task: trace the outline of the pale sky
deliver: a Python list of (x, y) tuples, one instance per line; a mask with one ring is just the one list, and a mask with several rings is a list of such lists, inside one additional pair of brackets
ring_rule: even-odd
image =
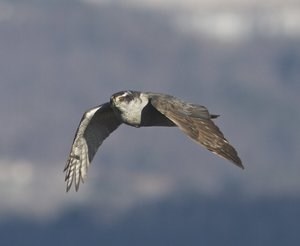
[[(154, 200), (180, 190), (183, 182), (189, 180), (190, 184), (203, 194), (216, 195), (222, 191), (225, 178), (220, 173), (224, 173), (236, 180), (240, 172), (226, 163), (210, 167), (215, 178), (203, 175), (200, 179), (191, 172), (184, 173), (184, 166), (179, 170), (171, 169), (163, 173), (144, 173), (118, 167), (108, 169), (109, 163), (105, 163), (105, 149), (122, 149), (129, 137), (129, 129), (123, 129), (106, 142), (102, 149), (102, 155), (98, 154), (100, 160), (93, 165), (88, 180), (78, 193), (72, 192), (65, 194), (64, 176), (62, 171), (65, 159), (58, 163), (50, 163), (46, 165), (30, 159), (0, 158), (0, 189), (1, 199), (0, 218), (13, 214), (51, 219), (72, 204), (85, 204), (89, 201), (98, 205), (102, 208), (114, 206), (115, 210), (123, 210), (143, 200)], [(299, 1), (286, 1), (272, 0), (260, 2), (259, 8), (254, 9), (255, 4), (245, 0), (232, 0), (222, 1), (224, 7), (220, 7), (219, 1), (213, 0), (206, 1), (148, 0), (141, 1), (129, 0), (115, 2), (130, 3), (134, 6), (138, 6), (137, 2), (146, 6), (158, 9), (169, 9), (172, 17), (174, 28), (180, 32), (208, 37), (221, 41), (240, 41), (251, 37), (251, 33), (257, 30), (263, 34), (276, 36), (281, 35), (300, 37), (300, 6)], [(293, 193), (299, 193), (298, 165), (295, 172), (286, 172), (291, 176), (282, 184), (277, 181), (277, 177), (281, 177), (282, 167), (276, 168), (272, 166), (272, 174), (268, 170), (256, 171), (252, 163), (247, 163), (247, 170), (243, 175), (242, 181), (246, 191), (254, 196), (276, 193), (280, 194)], [(278, 104), (284, 109), (296, 111), (298, 104), (292, 100), (292, 95), (298, 96), (296, 91), (288, 96), (289, 101), (285, 103), (286, 97), (282, 86), (276, 85), (276, 80), (272, 80), (273, 84), (263, 81), (255, 83), (246, 86), (250, 92), (267, 91), (271, 87), (279, 91), (269, 100)], [(19, 63), (14, 59), (6, 59), (11, 55), (21, 52), (22, 60), (27, 54), (26, 41), (23, 49), (23, 39), (18, 50), (14, 45), (7, 45), (3, 42), (3, 50), (8, 49), (9, 56), (2, 56), (3, 65), (7, 63), (14, 69), (12, 75), (22, 74), (24, 66), (29, 70), (26, 74), (31, 71), (26, 64)], [(18, 17), (19, 12), (13, 4), (0, 2), (0, 20), (1, 24)], [(166, 141), (173, 138), (175, 146), (181, 143), (190, 144), (189, 140), (175, 131), (162, 131)], [(204, 163), (215, 161), (212, 155), (201, 156), (201, 164), (195, 163), (198, 169), (194, 168), (196, 172), (205, 169)], [(256, 128), (249, 128), (247, 136), (255, 137), (265, 134), (264, 130), (270, 127), (267, 121), (258, 134)], [(252, 144), (256, 144), (257, 139), (249, 139), (236, 145), (243, 149), (248, 149)], [(3, 77), (3, 82), (9, 84), (15, 79), (8, 71)], [(152, 162), (164, 165), (159, 150), (152, 150), (160, 159)], [(50, 69), (48, 74), (59, 73), (64, 70), (57, 71), (50, 66), (45, 66), (45, 70)], [(151, 131), (143, 131), (142, 136), (147, 139), (154, 135)], [(266, 154), (261, 162), (270, 163), (273, 157)], [(46, 51), (43, 61), (49, 59), (50, 54), (57, 50)], [(81, 114), (74, 122), (69, 122), (71, 128), (78, 124)], [(228, 122), (230, 115), (226, 114), (220, 122)], [(7, 123), (6, 128), (2, 130), (2, 138), (7, 133), (9, 128)], [(95, 0), (81, 0), (86, 2), (97, 1), (102, 3), (113, 1)], [(40, 29), (33, 29), (36, 36), (40, 38)], [(116, 163), (122, 163), (124, 159), (112, 159)], [(22, 122), (21, 115), (17, 114), (16, 121)], [(34, 56), (30, 59), (37, 63), (41, 62)], [(130, 156), (135, 147), (133, 143), (133, 149), (125, 152)], [(243, 127), (247, 124), (248, 118), (243, 122), (239, 122)], [(251, 180), (251, 174), (257, 176), (258, 180)], [(294, 160), (299, 160), (299, 153), (295, 153)], [(126, 158), (126, 155), (118, 157), (111, 156), (108, 158)], [(65, 68), (74, 64), (65, 62)], [(18, 131), (13, 127), (13, 134), (24, 131)], [(149, 147), (155, 148), (150, 140)], [(266, 64), (262, 69), (268, 68), (270, 64)], [(66, 141), (67, 148), (72, 144)], [(223, 170), (214, 172), (214, 168)], [(99, 194), (95, 197), (95, 188)], [(33, 47), (30, 54), (35, 53)], [(198, 147), (190, 146), (198, 151)], [(183, 164), (185, 160), (177, 160)], [(232, 3), (229, 7), (224, 4)], [(165, 156), (172, 156), (169, 152)], [(68, 61), (73, 59), (63, 58)], [(181, 174), (176, 177), (176, 172)], [(262, 176), (257, 175), (262, 172)], [(296, 125), (295, 121), (291, 122)]]
[(133, 0), (121, 1), (117, 0), (113, 1), (101, 0), (81, 0), (88, 3), (108, 4), (113, 2), (127, 7), (142, 8), (149, 8), (160, 11), (166, 11), (173, 14), (174, 25), (178, 30), (198, 35), (205, 35), (213, 39), (224, 41), (240, 41), (245, 39), (250, 36), (254, 31), (258, 31), (265, 35), (283, 35), (289, 37), (300, 37), (300, 2), (296, 0), (281, 1), (277, 0), (252, 1), (244, 0), (225, 0), (221, 1), (217, 0), (188, 0), (184, 1), (176, 0), (145, 0), (141, 1)]

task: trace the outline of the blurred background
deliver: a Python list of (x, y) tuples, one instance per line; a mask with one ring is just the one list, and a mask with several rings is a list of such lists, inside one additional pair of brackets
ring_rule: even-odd
[[(300, 240), (299, 228), (300, 210), (300, 128), (300, 5), (298, 0), (268, 0), (258, 1), (236, 0), (141, 0), (55, 0), (0, 0), (0, 82), (0, 229), (1, 245), (162, 245), (296, 245)], [(215, 122), (237, 149), (246, 169), (242, 170), (197, 145), (176, 128), (150, 128), (136, 129), (123, 125), (105, 141), (89, 169), (88, 179), (78, 192), (65, 193), (63, 170), (79, 120), (85, 110), (108, 101), (111, 94), (124, 89), (159, 92), (175, 95), (186, 101), (205, 105), (212, 113), (222, 115)]]

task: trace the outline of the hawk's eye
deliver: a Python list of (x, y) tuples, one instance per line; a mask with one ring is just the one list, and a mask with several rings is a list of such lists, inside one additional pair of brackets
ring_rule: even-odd
[(132, 100), (132, 96), (128, 94), (122, 96), (118, 99), (121, 101), (127, 101), (128, 102)]
[(122, 102), (126, 100), (127, 100), (127, 96), (120, 96), (119, 99), (120, 102)]

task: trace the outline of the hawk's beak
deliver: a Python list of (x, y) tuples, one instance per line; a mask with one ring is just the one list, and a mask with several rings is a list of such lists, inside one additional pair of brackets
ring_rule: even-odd
[(113, 105), (114, 105), (114, 98), (112, 97), (110, 97), (110, 104)]

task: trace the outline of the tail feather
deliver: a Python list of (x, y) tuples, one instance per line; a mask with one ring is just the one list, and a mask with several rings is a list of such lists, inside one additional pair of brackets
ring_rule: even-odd
[(220, 115), (211, 114), (210, 116), (212, 120), (213, 119), (218, 118)]

